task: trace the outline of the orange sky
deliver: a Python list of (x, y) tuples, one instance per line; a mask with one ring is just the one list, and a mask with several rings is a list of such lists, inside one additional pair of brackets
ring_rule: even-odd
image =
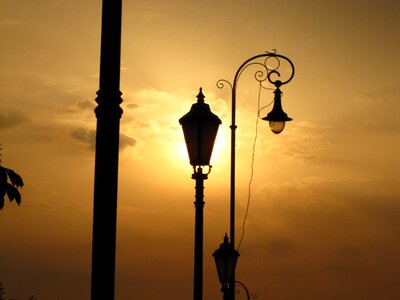
[[(399, 34), (398, 1), (385, 0), (321, 1), (155, 1), (124, 1), (123, 16), (121, 89), (124, 101), (122, 105), (117, 250), (116, 299), (188, 299), (192, 298), (194, 218), (194, 182), (191, 178), (192, 170), (185, 157), (183, 139), (178, 119), (189, 110), (201, 85), (210, 107), (222, 120), (212, 171), (205, 185), (204, 254), (204, 299), (222, 299), (212, 255), (229, 229), (229, 153), (230, 95), (228, 89), (220, 90), (214, 85), (221, 77), (231, 81), (239, 65), (251, 56), (275, 49), (292, 59), (296, 68), (295, 79), (283, 89), (283, 108), (293, 119), (279, 136), (272, 134), (264, 122), (259, 123), (250, 209), (236, 277), (261, 299), (288, 300), (331, 300), (400, 299), (400, 176), (400, 133)], [(1, 164), (20, 173), (25, 181), (21, 206), (7, 202), (0, 214), (0, 280), (9, 298), (25, 299), (33, 294), (39, 300), (88, 299), (90, 294), (91, 242), (94, 156), (93, 145), (96, 121), (94, 112), (99, 70), (101, 1), (19, 0), (2, 0), (0, 6), (0, 142), (3, 146)], [(245, 207), (256, 116), (258, 86), (251, 71), (244, 73), (238, 87), (237, 196), (237, 234), (239, 238)], [(262, 94), (262, 104), (269, 104), (273, 94), (265, 89)]]

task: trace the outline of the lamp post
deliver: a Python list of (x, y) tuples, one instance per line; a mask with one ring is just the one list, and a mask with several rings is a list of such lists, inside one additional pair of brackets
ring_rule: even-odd
[[(195, 300), (202, 300), (203, 272), (203, 232), (204, 182), (211, 170), (210, 160), (213, 148), (219, 125), (221, 124), (221, 120), (216, 115), (211, 112), (209, 105), (204, 103), (204, 96), (200, 87), (200, 91), (197, 97), (197, 103), (193, 104), (190, 111), (178, 120), (182, 127), (189, 156), (190, 163), (193, 167), (194, 172), (191, 177), (196, 181), (195, 192), (195, 234), (194, 257), (194, 284), (193, 295)], [(208, 172), (203, 174), (203, 167), (208, 166)]]
[(100, 72), (100, 80), (97, 100), (98, 105), (95, 110), (97, 119), (95, 161), (94, 190), (93, 222), (92, 257), (91, 300), (97, 300), (106, 299), (110, 300), (114, 299), (115, 268), (116, 236), (117, 202), (118, 176), (119, 139), (120, 121), (122, 110), (119, 105), (122, 101), (119, 88), (120, 80), (121, 20), (122, 0), (103, 0), (102, 15)]
[[(293, 79), (295, 71), (292, 61), (288, 58), (275, 52), (268, 52), (254, 56), (246, 60), (238, 69), (232, 83), (224, 79), (217, 81), (217, 87), (221, 89), (225, 86), (225, 83), (229, 85), (231, 89), (232, 100), (231, 137), (231, 169), (230, 192), (230, 239), (231, 247), (235, 248), (235, 159), (236, 123), (236, 93), (238, 81), (244, 70), (250, 66), (254, 66), (258, 68), (254, 76), (257, 81), (261, 84), (266, 81), (275, 86), (273, 107), (270, 113), (261, 119), (269, 121), (269, 127), (273, 133), (278, 134), (284, 130), (285, 122), (293, 120), (283, 111), (281, 101), (282, 92), (279, 88), (288, 83)], [(234, 269), (229, 283), (230, 294), (230, 299), (234, 300), (235, 296), (235, 271)], [(282, 66), (281, 62), (287, 62), (289, 67), (289, 74), (285, 80), (281, 80), (281, 72)], [(268, 64), (272, 58), (275, 63), (275, 67), (270, 67)]]

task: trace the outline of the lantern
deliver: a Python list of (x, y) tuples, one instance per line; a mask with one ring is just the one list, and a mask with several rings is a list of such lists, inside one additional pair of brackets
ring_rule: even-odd
[(183, 126), (182, 127), (191, 165), (194, 166), (202, 166), (209, 165), (213, 148), (218, 130), (221, 121), (216, 115), (212, 113), (208, 104), (204, 103), (204, 99), (205, 97), (202, 92), (202, 88), (200, 88), (200, 92), (197, 96), (197, 103), (193, 104), (189, 112), (179, 119), (179, 123)]

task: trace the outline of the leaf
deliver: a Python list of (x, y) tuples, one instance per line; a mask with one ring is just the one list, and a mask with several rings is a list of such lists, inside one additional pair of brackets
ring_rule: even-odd
[(11, 203), (14, 199), (17, 201), (18, 204), (18, 196), (19, 198), (19, 203), (21, 197), (19, 192), (17, 188), (8, 183), (6, 186), (6, 189), (7, 195)]
[(16, 188), (16, 192), (15, 199), (18, 205), (19, 206), (21, 202), (21, 196), (18, 190)]
[(11, 182), (14, 186), (19, 187), (23, 187), (24, 185), (23, 181), (20, 175), (19, 175), (12, 170), (10, 169), (6, 169)]
[(4, 197), (6, 193), (6, 186), (4, 185), (5, 186), (0, 185), (0, 198), (4, 198)]
[(3, 167), (0, 166), (0, 186), (5, 186), (5, 185), (7, 181), (7, 169)]

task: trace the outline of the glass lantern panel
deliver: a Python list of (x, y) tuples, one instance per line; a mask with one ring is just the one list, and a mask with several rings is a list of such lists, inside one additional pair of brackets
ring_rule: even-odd
[(285, 127), (285, 121), (270, 121), (269, 124), (270, 128), (273, 133), (278, 134), (282, 132)]

